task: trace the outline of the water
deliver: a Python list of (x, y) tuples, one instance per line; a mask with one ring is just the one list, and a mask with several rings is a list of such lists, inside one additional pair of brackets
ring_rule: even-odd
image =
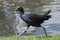
[[(54, 3), (53, 1), (50, 5), (46, 6), (43, 7), (47, 8), (52, 10), (51, 11), (50, 15), (52, 15), (52, 18), (43, 24), (41, 24), (47, 28), (47, 33), (50, 34), (59, 34), (60, 32), (60, 15), (59, 17), (60, 13), (60, 6), (59, 8), (60, 5), (59, 4), (57, 5), (58, 2), (57, 1), (55, 5)], [(41, 30), (36, 31), (39, 33)], [(53, 3), (54, 5), (52, 5)]]
[[(49, 10), (50, 8), (51, 12), (49, 15), (52, 15), (52, 19), (51, 17), (48, 21), (46, 21), (41, 25), (44, 26), (47, 30), (47, 34), (59, 34), (60, 32), (60, 2), (55, 0), (55, 2), (52, 2), (48, 5), (46, 5), (42, 7), (44, 11), (47, 11), (47, 8)], [(12, 13), (10, 9), (12, 7), (7, 6), (10, 4), (6, 2), (3, 2), (4, 5), (3, 6), (6, 16), (6, 17), (8, 21), (8, 26), (9, 24), (14, 30), (16, 34), (17, 32), (20, 33), (26, 29), (27, 24), (22, 20), (21, 19), (19, 13), (17, 15), (16, 13), (18, 12), (14, 12), (15, 14), (12, 14)], [(37, 28), (30, 26), (30, 27), (27, 32), (28, 33), (23, 34), (26, 35), (40, 35), (44, 34), (44, 32), (42, 28)], [(37, 6), (38, 9), (34, 10), (37, 12), (36, 13), (41, 13), (39, 12), (40, 10), (40, 5), (39, 8)], [(13, 15), (15, 15), (16, 19), (15, 20)], [(31, 13), (29, 11), (25, 13)], [(29, 10), (31, 10), (30, 8)], [(26, 8), (26, 10), (27, 10), (27, 9)], [(9, 29), (9, 26), (8, 27)], [(14, 27), (12, 27), (12, 26), (13, 26)], [(34, 31), (35, 30), (37, 31)], [(37, 11), (38, 10), (38, 12)]]
[[(42, 6), (46, 9), (44, 10), (49, 9), (51, 9), (51, 11), (50, 15), (52, 15), (52, 18), (47, 21), (44, 21), (46, 22), (41, 25), (44, 26), (47, 30), (47, 34), (60, 34), (60, 3), (59, 5), (60, 2), (56, 1), (58, 2), (52, 2), (48, 5)], [(34, 27), (30, 27), (28, 31), (25, 35), (28, 34), (29, 35), (39, 35), (44, 34), (44, 32), (42, 28), (37, 29), (35, 32), (32, 31), (36, 29)], [(24, 29), (26, 29), (25, 27)], [(22, 28), (21, 30), (23, 30)], [(20, 26), (20, 28), (21, 28), (21, 27)], [(19, 30), (18, 29), (18, 31), (19, 31)], [(20, 32), (21, 32), (21, 31), (20, 30)], [(29, 34), (29, 33), (30, 33), (31, 34)]]
[[(2, 2), (3, 5), (2, 6), (3, 7), (4, 13), (5, 14), (5, 20), (4, 20), (4, 23), (5, 23), (5, 28), (4, 28), (5, 33), (3, 34), (3, 31), (2, 31), (2, 34), (0, 34), (4, 36), (5, 35), (5, 36), (8, 36), (9, 34), (14, 34), (13, 30), (14, 31), (14, 27), (15, 27), (14, 22), (15, 22), (14, 14), (11, 12), (11, 7), (9, 6), (9, 3), (7, 1), (4, 1)], [(7, 32), (6, 30), (8, 30)], [(10, 32), (9, 32), (10, 31)]]

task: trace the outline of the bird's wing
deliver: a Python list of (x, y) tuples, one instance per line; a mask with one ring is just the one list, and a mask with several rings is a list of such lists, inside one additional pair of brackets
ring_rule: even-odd
[(38, 22), (42, 20), (44, 16), (36, 14), (27, 14), (27, 17), (31, 20), (35, 22)]

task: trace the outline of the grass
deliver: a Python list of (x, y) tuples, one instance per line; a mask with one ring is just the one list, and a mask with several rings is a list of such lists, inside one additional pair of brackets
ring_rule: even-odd
[(13, 37), (0, 37), (0, 40), (60, 40), (60, 36), (59, 36), (47, 37), (41, 36), (43, 37), (37, 36), (28, 36), (26, 37), (19, 37), (21, 38)]

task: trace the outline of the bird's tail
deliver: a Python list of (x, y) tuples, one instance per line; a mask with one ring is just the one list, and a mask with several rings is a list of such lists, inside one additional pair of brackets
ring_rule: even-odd
[(51, 11), (50, 9), (48, 12), (43, 15), (48, 15)]
[(46, 15), (44, 18), (44, 20), (49, 20), (47, 19), (51, 18), (51, 15)]

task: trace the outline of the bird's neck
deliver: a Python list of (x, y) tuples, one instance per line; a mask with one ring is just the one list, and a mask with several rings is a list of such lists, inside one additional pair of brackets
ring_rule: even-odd
[(21, 19), (23, 14), (24, 16), (24, 12), (20, 12), (20, 15)]
[(24, 13), (24, 11), (20, 11), (20, 15), (23, 15)]
[(20, 12), (20, 17), (23, 21), (23, 18), (24, 12)]

